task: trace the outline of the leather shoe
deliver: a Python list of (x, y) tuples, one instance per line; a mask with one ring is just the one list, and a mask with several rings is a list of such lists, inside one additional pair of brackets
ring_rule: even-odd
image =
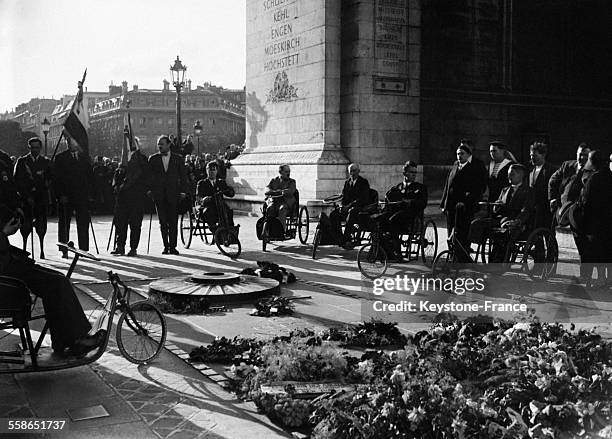
[(137, 251), (134, 249), (130, 249), (130, 250), (127, 254), (127, 256), (132, 257), (138, 256), (137, 255)]
[(69, 257), (67, 252), (62, 252), (62, 254), (61, 258), (64, 259), (68, 259)]
[(169, 251), (169, 254), (174, 255), (178, 255), (180, 254), (176, 248), (171, 248), (167, 251)]
[(126, 250), (122, 249), (117, 248), (110, 252), (111, 255), (124, 255), (125, 251)]
[(92, 335), (87, 335), (78, 339), (72, 346), (70, 349), (70, 352), (76, 355), (82, 355), (99, 347), (104, 343), (107, 337), (107, 330), (102, 329)]
[(169, 250), (166, 246), (162, 252), (163, 255), (171, 254), (169, 252)]

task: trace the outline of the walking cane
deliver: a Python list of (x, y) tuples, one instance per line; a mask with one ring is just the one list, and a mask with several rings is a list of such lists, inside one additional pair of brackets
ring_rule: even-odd
[(108, 253), (110, 245), (113, 236), (113, 232), (115, 224), (115, 219), (113, 216), (110, 233), (107, 244), (106, 250)]
[(99, 254), (99, 250), (98, 248), (95, 234), (92, 221), (91, 219), (91, 215), (90, 214), (89, 222), (93, 238), (95, 247), (96, 249), (96, 254)]
[[(152, 217), (153, 213), (151, 211), (150, 216), (149, 226), (148, 237), (147, 250), (147, 254), (149, 254), (150, 246), (151, 233)], [(153, 201), (153, 205), (157, 216), (159, 217), (158, 210), (157, 212), (157, 207), (154, 201), (152, 200)]]

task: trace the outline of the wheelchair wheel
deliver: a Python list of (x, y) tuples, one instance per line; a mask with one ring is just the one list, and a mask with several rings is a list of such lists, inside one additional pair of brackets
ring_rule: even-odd
[(435, 222), (428, 220), (425, 224), (422, 230), (421, 239), (420, 243), (422, 260), (427, 266), (431, 266), (436, 258), (438, 249), (438, 235), (437, 228)]
[(474, 258), (476, 262), (479, 260), (485, 264), (489, 262), (489, 258), (491, 254), (493, 244), (491, 237), (485, 236), (482, 241), (478, 244)]
[(237, 233), (233, 230), (228, 229), (224, 227), (218, 227), (214, 235), (214, 241), (221, 253), (233, 259), (238, 258), (241, 252), (241, 244), (238, 237)]
[(370, 279), (375, 279), (381, 277), (386, 271), (388, 266), (387, 263), (387, 255), (383, 247), (377, 242), (372, 242), (364, 245), (359, 249), (357, 257), (358, 266), (361, 273), (366, 277)]
[(144, 364), (149, 362), (159, 355), (165, 343), (167, 332), (166, 324), (164, 316), (158, 308), (145, 300), (129, 305), (129, 310), (122, 313), (118, 320), (116, 332), (116, 339), (118, 347), (122, 355), (129, 361), (136, 364)]
[(321, 236), (320, 225), (317, 225), (314, 236), (313, 240), (312, 259), (316, 259), (316, 253), (319, 245), (321, 241)]
[(184, 247), (188, 249), (190, 246), (192, 241), (194, 228), (194, 218), (193, 211), (191, 210), (181, 215), (180, 222), (180, 233), (181, 241)]
[(309, 214), (308, 210), (306, 206), (302, 206), (299, 211), (298, 222), (298, 229), (299, 239), (302, 244), (307, 244), (308, 237), (309, 231)]
[(538, 228), (529, 235), (523, 249), (522, 268), (532, 279), (545, 280), (551, 277), (556, 273), (558, 258), (558, 246), (555, 235), (552, 231), (546, 228)]
[(455, 278), (458, 274), (458, 270), (454, 259), (454, 255), (450, 251), (446, 250), (438, 254), (435, 258), (432, 265), (432, 273), (435, 278), (445, 277), (448, 278)]

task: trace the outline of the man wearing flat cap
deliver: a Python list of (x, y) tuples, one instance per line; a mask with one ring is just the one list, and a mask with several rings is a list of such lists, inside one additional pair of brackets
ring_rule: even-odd
[[(473, 219), (477, 204), (481, 200), (487, 185), (487, 172), (483, 162), (472, 155), (472, 148), (470, 140), (462, 139), (456, 150), (457, 159), (448, 174), (445, 185), (440, 206), (447, 219), (447, 228), (449, 235), (454, 231), (458, 240), (465, 249), (469, 249), (469, 241), (468, 236), (470, 223)], [(465, 262), (470, 260), (470, 256), (459, 251), (457, 255), (459, 262)], [(463, 206), (463, 211), (457, 209), (458, 204)]]

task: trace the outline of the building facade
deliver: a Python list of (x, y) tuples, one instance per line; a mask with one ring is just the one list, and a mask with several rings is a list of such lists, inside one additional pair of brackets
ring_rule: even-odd
[[(176, 134), (176, 92), (165, 79), (162, 90), (142, 89), (135, 85), (129, 91), (127, 82), (123, 82), (122, 87), (110, 86), (107, 99), (97, 102), (90, 113), (90, 155), (120, 156), (126, 114), (129, 109), (133, 133), (139, 138), (142, 150), (149, 155), (157, 151), (156, 140), (160, 134)], [(194, 126), (198, 120), (202, 127), (202, 133), (199, 140), (200, 152), (217, 152), (219, 148), (224, 148), (231, 143), (242, 143), (244, 139), (245, 123), (244, 90), (229, 90), (207, 84), (192, 89), (192, 81), (188, 81), (181, 93), (181, 132), (184, 140), (188, 135), (193, 135), (193, 142), (197, 153), (198, 139), (194, 133)]]

